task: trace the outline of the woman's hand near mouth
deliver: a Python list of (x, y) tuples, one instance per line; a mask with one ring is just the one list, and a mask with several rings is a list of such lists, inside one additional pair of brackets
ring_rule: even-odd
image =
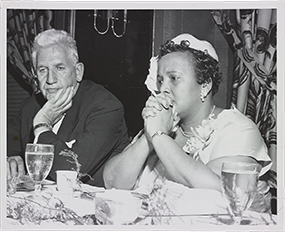
[(163, 93), (160, 94), (158, 94), (155, 98), (154, 96), (150, 96), (146, 103), (146, 105), (142, 113), (145, 123), (145, 130), (149, 136), (146, 136), (150, 139), (154, 133), (158, 131), (162, 131), (167, 134), (170, 133), (177, 124), (179, 122), (179, 118), (177, 113), (175, 111), (175, 106), (173, 100), (171, 100), (169, 96)]

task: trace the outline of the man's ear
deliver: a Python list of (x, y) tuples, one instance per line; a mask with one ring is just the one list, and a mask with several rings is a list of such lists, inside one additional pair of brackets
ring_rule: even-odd
[(76, 78), (77, 82), (81, 82), (83, 78), (84, 70), (84, 64), (80, 62), (78, 64), (77, 62), (75, 69), (76, 67)]

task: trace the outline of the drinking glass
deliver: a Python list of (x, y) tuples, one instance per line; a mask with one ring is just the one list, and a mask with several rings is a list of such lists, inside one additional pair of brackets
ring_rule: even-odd
[(41, 191), (41, 185), (42, 181), (46, 178), (50, 171), (53, 163), (54, 155), (54, 145), (44, 144), (33, 144), (29, 143), (26, 145), (25, 158), (26, 165), (30, 178), (34, 181), (35, 185), (35, 192), (38, 192), (37, 193)]
[(221, 172), (222, 184), (222, 191), (228, 205), (228, 210), (233, 219), (236, 224), (241, 224), (242, 220), (242, 216), (243, 212), (249, 208), (254, 198), (257, 191), (257, 187), (261, 166), (256, 163), (233, 162), (231, 163), (223, 163)]

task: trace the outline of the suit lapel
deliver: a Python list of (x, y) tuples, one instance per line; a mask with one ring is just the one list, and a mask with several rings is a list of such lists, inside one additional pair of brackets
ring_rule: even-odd
[(79, 117), (79, 113), (80, 103), (82, 99), (83, 90), (82, 92), (83, 87), (83, 83), (81, 83), (76, 94), (75, 95), (73, 99), (72, 106), (69, 110), (67, 110), (65, 117), (59, 129), (57, 134), (60, 138), (66, 142), (68, 142), (74, 138), (71, 137)]
[(72, 132), (75, 125), (75, 115), (71, 115), (70, 113), (67, 113), (64, 118), (60, 127), (57, 134), (63, 141), (68, 142), (70, 135), (71, 137), (71, 132)]

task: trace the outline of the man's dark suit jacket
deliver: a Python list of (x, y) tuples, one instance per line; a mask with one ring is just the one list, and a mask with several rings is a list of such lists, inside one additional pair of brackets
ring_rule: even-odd
[[(82, 181), (97, 186), (103, 186), (103, 180), (102, 175), (104, 164), (110, 157), (114, 156), (122, 151), (128, 143), (127, 129), (125, 123), (123, 105), (118, 99), (102, 86), (88, 80), (83, 80), (80, 85), (76, 94), (73, 99), (72, 106), (66, 113), (58, 132), (56, 134), (51, 131), (43, 132), (38, 139), (38, 143), (51, 144), (55, 144), (55, 154), (53, 166), (48, 177), (56, 181), (55, 170), (69, 170), (76, 166), (68, 161), (73, 159), (58, 154), (69, 147), (65, 143), (74, 140), (76, 141), (72, 146), (72, 151), (78, 155), (79, 162), (82, 166), (80, 172), (89, 174), (94, 180), (87, 177), (83, 177)], [(27, 143), (31, 143), (34, 139), (33, 130), (33, 118), (46, 101), (41, 94), (37, 94), (30, 97), (24, 101), (20, 108), (19, 115), (12, 123), (8, 123), (7, 148), (8, 156), (20, 155), (24, 159), (25, 147)]]

